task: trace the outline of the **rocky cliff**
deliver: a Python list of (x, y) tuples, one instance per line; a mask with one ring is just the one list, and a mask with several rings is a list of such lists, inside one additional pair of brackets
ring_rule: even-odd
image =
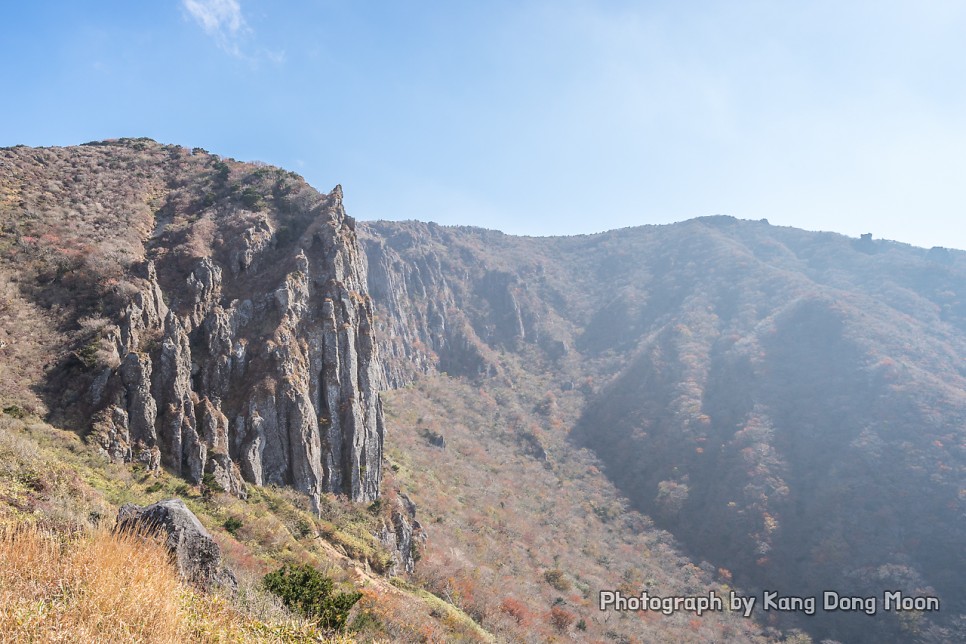
[[(566, 321), (553, 307), (554, 295), (546, 293), (541, 257), (512, 257), (516, 239), (498, 232), (466, 227), (454, 229), (420, 222), (368, 222), (360, 226), (360, 238), (368, 259), (369, 291), (378, 307), (377, 337), (388, 383), (392, 388), (410, 382), (419, 375), (439, 371), (453, 375), (473, 377), (494, 375), (500, 372), (499, 352), (535, 347), (551, 357), (566, 353), (566, 343), (560, 340)], [(493, 253), (511, 252), (510, 261)]]
[[(168, 307), (152, 261), (147, 264), (147, 287), (124, 310), (120, 324), (109, 333), (119, 368), (102, 371), (91, 388), (91, 404), (97, 409), (93, 431), (114, 458), (142, 461), (154, 468), (160, 462), (196, 483), (209, 473), (223, 489), (240, 492), (241, 483), (291, 485), (317, 500), (321, 492), (345, 493), (355, 499), (370, 500), (378, 496), (383, 429), (378, 397), (379, 370), (373, 355), (371, 304), (365, 294), (365, 273), (338, 188), (315, 207), (314, 220), (284, 261), (257, 273), (251, 267), (259, 261), (258, 225), (246, 229), (241, 236), (243, 250), (225, 267), (208, 256), (198, 260)], [(250, 296), (228, 299), (223, 292), (223, 275), (231, 272), (235, 291)], [(277, 283), (262, 289), (244, 282), (264, 282), (270, 269), (277, 269)], [(264, 246), (272, 245), (272, 225), (263, 222)], [(153, 350), (145, 344), (150, 336), (158, 339)]]
[[(83, 148), (39, 150), (24, 148), (6, 150), (7, 184), (14, 212), (6, 220), (39, 277), (25, 299), (54, 299), (58, 291), (76, 300), (60, 324), (95, 328), (93, 335), (77, 332), (64, 344), (82, 345), (64, 357), (44, 391), (50, 409), (71, 412), (81, 427), (89, 420), (91, 436), (114, 460), (139, 461), (152, 470), (163, 465), (191, 481), (242, 494), (243, 483), (291, 485), (317, 501), (323, 492), (344, 493), (357, 500), (373, 500), (379, 493), (384, 430), (378, 392), (382, 379), (372, 335), (373, 312), (366, 288), (366, 265), (355, 235), (355, 223), (344, 211), (340, 186), (326, 196), (315, 192), (296, 175), (268, 167), (233, 162), (205, 153), (140, 141), (122, 141)], [(43, 259), (85, 236), (113, 240), (111, 249), (95, 246), (79, 265), (43, 278)], [(99, 212), (134, 208), (146, 205), (136, 228), (99, 226)], [(96, 189), (114, 174), (127, 174), (135, 183), (130, 195)], [(52, 203), (75, 210), (72, 230), (43, 211)], [(118, 239), (124, 240), (130, 254), (114, 259)], [(83, 315), (85, 308), (97, 310), (96, 325)], [(85, 192), (74, 187), (89, 180), (96, 184)]]

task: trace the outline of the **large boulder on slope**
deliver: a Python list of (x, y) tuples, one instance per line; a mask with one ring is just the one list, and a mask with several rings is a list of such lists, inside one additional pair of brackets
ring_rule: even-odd
[(169, 499), (143, 507), (128, 503), (121, 507), (118, 514), (116, 530), (153, 534), (162, 537), (183, 579), (205, 591), (218, 586), (233, 590), (237, 588), (237, 582), (233, 572), (222, 564), (220, 547), (194, 514), (190, 511), (181, 499)]

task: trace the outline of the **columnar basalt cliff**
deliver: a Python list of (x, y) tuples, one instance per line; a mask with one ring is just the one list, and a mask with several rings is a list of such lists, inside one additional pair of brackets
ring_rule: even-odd
[[(372, 311), (365, 289), (365, 268), (356, 248), (352, 220), (344, 214), (339, 187), (314, 208), (312, 222), (288, 254), (256, 273), (250, 269), (260, 258), (256, 248), (224, 267), (210, 257), (198, 259), (167, 307), (154, 262), (147, 263), (147, 287), (125, 308), (120, 324), (109, 335), (118, 369), (105, 369), (91, 387), (91, 404), (97, 410), (93, 430), (112, 458), (141, 461), (155, 468), (159, 462), (197, 484), (207, 475), (224, 489), (239, 493), (243, 483), (291, 485), (317, 500), (322, 491), (345, 493), (358, 500), (371, 500), (378, 496), (383, 429), (377, 393), (380, 377), (371, 337)], [(223, 286), (223, 274), (231, 273), (234, 292), (250, 296), (227, 299)], [(245, 229), (242, 240), (256, 238), (258, 227)], [(158, 338), (157, 347), (149, 348), (146, 338)]]
[[(343, 493), (356, 500), (373, 500), (379, 495), (384, 428), (378, 393), (383, 380), (372, 337), (373, 309), (366, 291), (366, 263), (355, 236), (355, 221), (344, 212), (341, 188), (322, 196), (296, 176), (273, 168), (225, 161), (206, 153), (139, 141), (78, 149), (41, 151), (21, 161), (24, 173), (37, 172), (49, 176), (49, 182), (68, 182), (58, 164), (67, 158), (79, 176), (79, 165), (121, 164), (129, 175), (147, 176), (125, 203), (111, 203), (106, 194), (79, 195), (73, 203), (82, 224), (88, 224), (84, 209), (91, 209), (94, 230), (71, 230), (71, 234), (125, 239), (130, 249), (111, 291), (109, 254), (96, 247), (87, 253), (107, 266), (93, 266), (90, 259), (72, 271), (86, 275), (85, 283), (64, 286), (78, 297), (86, 288), (100, 316), (95, 335), (61, 364), (63, 377), (45, 390), (51, 408), (73, 414), (81, 428), (89, 422), (91, 437), (115, 460), (140, 461), (150, 468), (166, 467), (189, 480), (243, 494), (243, 483), (292, 485), (317, 502), (323, 492)], [(135, 230), (98, 229), (97, 209), (125, 209), (140, 201), (148, 206)], [(59, 287), (71, 273), (64, 271), (34, 294), (37, 298)], [(22, 210), (42, 209), (41, 197), (23, 194)], [(42, 233), (63, 245), (64, 229)]]
[(537, 346), (556, 356), (565, 351), (565, 343), (559, 340), (561, 316), (546, 302), (545, 293), (531, 291), (530, 279), (535, 278), (539, 292), (542, 284), (541, 265), (503, 267), (488, 254), (487, 244), (500, 244), (511, 238), (499, 232), (473, 228), (451, 229), (434, 224), (370, 222), (361, 225), (360, 238), (368, 259), (369, 291), (379, 307), (377, 334), (388, 384), (394, 388), (411, 381), (418, 375), (440, 371), (459, 376), (477, 377), (497, 374), (500, 370), (498, 354), (501, 350), (518, 350), (529, 344)]

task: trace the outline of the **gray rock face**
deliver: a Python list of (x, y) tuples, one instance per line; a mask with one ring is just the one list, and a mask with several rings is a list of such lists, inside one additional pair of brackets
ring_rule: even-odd
[(530, 292), (531, 280), (539, 285), (543, 280), (539, 258), (534, 258), (524, 276), (507, 270), (486, 251), (502, 243), (503, 233), (479, 230), (457, 230), (416, 222), (369, 222), (359, 228), (368, 263), (369, 291), (378, 309), (377, 337), (387, 384), (391, 387), (403, 386), (422, 374), (438, 371), (467, 377), (499, 373), (499, 351), (520, 349), (524, 343), (534, 344), (552, 359), (565, 354), (556, 335), (565, 336), (566, 323), (544, 300)]
[(111, 458), (164, 466), (197, 484), (207, 475), (224, 490), (243, 495), (244, 483), (291, 485), (317, 501), (323, 492), (344, 493), (355, 500), (372, 501), (379, 495), (384, 428), (378, 390), (384, 382), (372, 337), (374, 312), (367, 291), (366, 263), (355, 236), (354, 223), (344, 212), (340, 187), (293, 218), (305, 226), (294, 240), (290, 223), (285, 244), (273, 237), (275, 228), (262, 217), (235, 238), (226, 233), (224, 246), (184, 267), (184, 261), (168, 253), (147, 264), (143, 290), (134, 297), (111, 334), (119, 366), (97, 378), (91, 388), (93, 436)]
[(389, 387), (398, 387), (412, 381), (417, 374), (439, 370), (458, 375), (474, 375), (487, 372), (496, 361), (487, 346), (483, 343), (460, 307), (462, 300), (460, 289), (448, 281), (433, 239), (419, 234), (424, 231), (405, 231), (387, 239), (374, 230), (363, 236), (368, 262), (369, 290), (381, 309), (379, 335), (385, 377)]
[(159, 356), (158, 377), (154, 382), (154, 395), (159, 404), (158, 435), (162, 456), (162, 462), (176, 473), (196, 482), (200, 481), (201, 471), (205, 458), (205, 450), (198, 440), (192, 400), (191, 373), (192, 355), (188, 333), (190, 326), (172, 311), (165, 322), (165, 332)]
[(163, 536), (167, 547), (183, 579), (196, 586), (206, 590), (216, 586), (226, 587), (233, 590), (237, 588), (237, 582), (231, 570), (222, 565), (220, 548), (197, 518), (179, 498), (163, 501), (144, 507), (128, 504), (121, 507), (117, 519), (116, 531), (142, 531)]
[(377, 536), (382, 544), (393, 554), (394, 563), (387, 572), (390, 576), (414, 572), (420, 546), (426, 541), (427, 537), (420, 523), (416, 519), (416, 506), (407, 495), (401, 493), (396, 499), (392, 509), (389, 522), (384, 524), (382, 529)]
[(141, 347), (143, 335), (153, 329), (157, 329), (161, 327), (169, 312), (158, 280), (156, 266), (153, 261), (149, 261), (146, 266), (146, 285), (144, 289), (136, 294), (123, 313), (121, 323), (113, 334), (115, 350), (120, 358), (130, 351), (138, 351)]

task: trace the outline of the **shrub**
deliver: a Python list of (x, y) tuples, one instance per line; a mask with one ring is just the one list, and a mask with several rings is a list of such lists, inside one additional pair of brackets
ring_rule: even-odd
[(224, 529), (233, 535), (236, 534), (239, 529), (243, 526), (243, 522), (236, 517), (228, 517), (223, 524)]
[(229, 178), (230, 172), (230, 167), (222, 161), (216, 161), (212, 166), (215, 173), (214, 176), (215, 181), (222, 184)]
[(88, 344), (82, 347), (77, 351), (77, 355), (80, 361), (88, 368), (93, 368), (97, 363), (98, 344), (96, 341)]
[(256, 188), (249, 186), (242, 191), (240, 195), (240, 201), (245, 207), (254, 210), (262, 207), (263, 203), (262, 196)]
[(529, 611), (526, 605), (521, 601), (511, 597), (506, 597), (501, 603), (500, 610), (508, 615), (515, 620), (517, 624), (525, 626), (529, 623)]
[(555, 628), (561, 631), (565, 631), (574, 621), (576, 617), (573, 613), (559, 606), (553, 606), (550, 611), (550, 622)]
[(559, 591), (564, 592), (570, 590), (570, 582), (564, 577), (564, 573), (558, 569), (547, 570), (544, 576), (548, 584)]
[(17, 419), (22, 419), (26, 418), (27, 414), (22, 408), (17, 405), (10, 405), (3, 408), (3, 413)]
[(355, 603), (362, 597), (362, 593), (356, 592), (333, 594), (333, 581), (308, 564), (286, 565), (264, 577), (263, 582), (266, 589), (279, 596), (287, 607), (317, 622), (320, 627), (335, 630), (344, 629), (349, 612)]
[(212, 473), (205, 473), (202, 478), (201, 485), (202, 496), (207, 499), (211, 497), (213, 493), (222, 493), (226, 491), (223, 486), (219, 484)]

